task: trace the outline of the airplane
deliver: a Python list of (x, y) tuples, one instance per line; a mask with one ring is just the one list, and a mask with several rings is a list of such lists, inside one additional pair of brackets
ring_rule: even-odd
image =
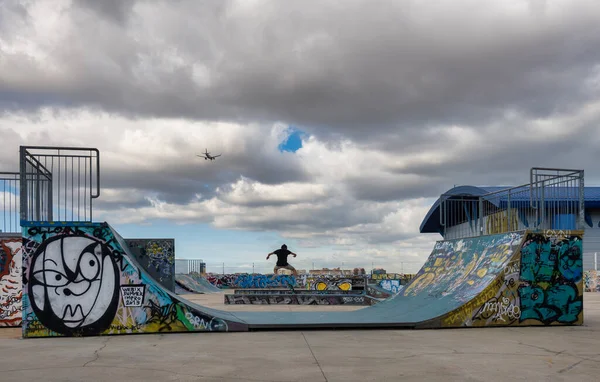
[(203, 155), (195, 155), (197, 156), (205, 159), (206, 160), (211, 159), (209, 160), (214, 160), (218, 157), (222, 155), (220, 154), (215, 156), (211, 156), (207, 149), (206, 150), (203, 157)]

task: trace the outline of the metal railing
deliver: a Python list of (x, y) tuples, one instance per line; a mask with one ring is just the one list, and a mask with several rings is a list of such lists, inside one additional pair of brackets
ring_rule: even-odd
[(503, 189), (478, 196), (443, 194), (440, 199), (440, 225), (444, 239), (450, 239), (508, 232), (525, 229), (541, 230), (548, 229), (568, 230), (583, 229), (584, 219), (584, 170), (573, 170), (538, 168), (532, 168), (530, 172), (530, 183), (520, 186)]
[(0, 219), (0, 233), (16, 233), (20, 232), (19, 212), (19, 188), (20, 174), (17, 172), (0, 172), (0, 204), (2, 213)]
[(31, 146), (20, 146), (20, 179), (21, 187), (20, 210), (21, 221), (93, 221), (93, 211), (92, 200), (100, 196), (100, 169), (99, 150), (91, 148)]

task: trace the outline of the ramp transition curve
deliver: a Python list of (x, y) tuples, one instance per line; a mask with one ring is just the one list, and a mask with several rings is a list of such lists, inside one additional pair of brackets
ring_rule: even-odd
[(223, 291), (210, 283), (202, 276), (198, 274), (175, 274), (175, 283), (180, 287), (188, 292), (204, 294), (209, 293), (218, 293)]
[(267, 329), (343, 327), (391, 327), (428, 328), (480, 326), (537, 325), (575, 325), (583, 323), (582, 231), (555, 233), (516, 232), (437, 242), (427, 261), (412, 281), (398, 294), (373, 306), (349, 312), (228, 312), (204, 307), (188, 301), (165, 289), (139, 266), (124, 240), (106, 223), (79, 224), (63, 223), (23, 227), (23, 337), (74, 336), (168, 332), (243, 331)]

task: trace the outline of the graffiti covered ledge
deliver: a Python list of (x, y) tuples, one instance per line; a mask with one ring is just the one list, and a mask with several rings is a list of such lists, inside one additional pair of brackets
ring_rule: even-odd
[(127, 244), (107, 223), (22, 223), (23, 247), (22, 251), (23, 275), (23, 312), (22, 329), (23, 337), (78, 336), (146, 333), (247, 331), (247, 324), (221, 311), (217, 317), (210, 310), (181, 299), (164, 288), (135, 262), (135, 257), (129, 254)]

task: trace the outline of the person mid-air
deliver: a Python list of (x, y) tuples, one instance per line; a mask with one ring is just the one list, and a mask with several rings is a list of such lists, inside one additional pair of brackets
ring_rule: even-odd
[(274, 272), (276, 275), (279, 269), (287, 269), (292, 271), (294, 275), (297, 275), (297, 272), (295, 268), (287, 262), (287, 256), (291, 255), (296, 258), (297, 255), (287, 249), (287, 245), (283, 244), (280, 249), (278, 249), (268, 254), (266, 259), (269, 260), (271, 255), (277, 255), (277, 260), (276, 264), (274, 268)]

